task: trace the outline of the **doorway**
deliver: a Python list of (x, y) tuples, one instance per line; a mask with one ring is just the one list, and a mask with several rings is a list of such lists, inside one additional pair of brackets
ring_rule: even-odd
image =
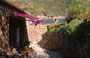
[(28, 37), (27, 39), (27, 34), (26, 23), (24, 19), (23, 21), (24, 17), (23, 19), (16, 17), (9, 17), (9, 43), (10, 47), (16, 47), (14, 48), (21, 47), (22, 47), (25, 41), (27, 41)]

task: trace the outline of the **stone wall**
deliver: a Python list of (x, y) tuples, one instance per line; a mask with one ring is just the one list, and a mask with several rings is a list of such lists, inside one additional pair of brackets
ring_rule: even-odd
[(9, 45), (8, 40), (8, 24), (7, 20), (5, 16), (1, 16), (0, 21), (1, 21), (0, 24), (0, 47), (5, 48), (5, 49), (9, 48), (9, 47), (8, 43)]
[(47, 30), (47, 26), (49, 26), (49, 24), (40, 24), (36, 26), (34, 24), (30, 24), (28, 20), (26, 23), (27, 23), (27, 28), (29, 41), (33, 42), (40, 41), (42, 38), (42, 34), (44, 34)]
[(47, 33), (42, 36), (41, 47), (49, 50), (60, 50), (58, 49), (63, 48), (61, 47), (67, 43), (66, 38), (64, 38), (61, 36), (62, 32), (60, 31), (58, 32), (51, 32)]
[(62, 45), (66, 44), (66, 42), (65, 38), (62, 38), (61, 36), (62, 32), (61, 31), (57, 32), (54, 32), (46, 33), (47, 31), (47, 26), (50, 26), (50, 24), (40, 24), (36, 26), (34, 24), (30, 24), (28, 20), (26, 23), (27, 23), (27, 28), (29, 41), (34, 42), (41, 41), (40, 45), (42, 46), (40, 47), (50, 50), (56, 50), (61, 48), (62, 46)]

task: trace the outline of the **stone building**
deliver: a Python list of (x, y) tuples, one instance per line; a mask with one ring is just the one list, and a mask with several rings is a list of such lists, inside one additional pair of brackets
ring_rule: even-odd
[(18, 14), (28, 14), (26, 12), (14, 5), (5, 0), (0, 0), (0, 48), (5, 48), (6, 49), (10, 47), (21, 47), (26, 43), (24, 42), (28, 42), (28, 37), (27, 26), (26, 22), (28, 21), (23, 17), (17, 16), (15, 16), (16, 12)]

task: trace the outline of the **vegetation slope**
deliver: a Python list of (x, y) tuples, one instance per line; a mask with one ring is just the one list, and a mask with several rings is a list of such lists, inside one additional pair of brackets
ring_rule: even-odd
[(74, 3), (75, 5), (77, 0), (7, 0), (10, 2), (18, 6), (24, 10), (32, 14), (33, 15), (39, 15), (52, 16), (56, 16), (60, 15), (58, 16), (65, 14), (66, 14), (66, 13), (68, 9), (66, 9), (74, 5)]

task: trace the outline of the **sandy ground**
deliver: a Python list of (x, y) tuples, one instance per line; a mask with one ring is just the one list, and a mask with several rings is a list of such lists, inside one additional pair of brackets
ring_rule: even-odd
[(59, 53), (51, 51), (46, 50), (41, 48), (36, 42), (32, 43), (31, 45), (34, 49), (36, 53), (36, 57), (34, 58), (62, 58)]

